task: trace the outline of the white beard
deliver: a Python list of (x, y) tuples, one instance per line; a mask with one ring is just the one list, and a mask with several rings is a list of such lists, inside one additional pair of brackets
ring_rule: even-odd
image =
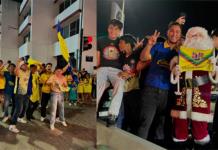
[(201, 39), (186, 39), (183, 45), (187, 47), (201, 50), (206, 50), (211, 49), (213, 48), (213, 44), (212, 40), (208, 37), (209, 38)]
[[(193, 27), (189, 29), (186, 35), (186, 38), (183, 45), (187, 47), (196, 49), (203, 50), (213, 49), (213, 42), (211, 38), (209, 36), (207, 32), (208, 31), (201, 27)], [(192, 33), (199, 33), (203, 36), (201, 37), (197, 37), (199, 38), (193, 37), (191, 38), (187, 36)]]

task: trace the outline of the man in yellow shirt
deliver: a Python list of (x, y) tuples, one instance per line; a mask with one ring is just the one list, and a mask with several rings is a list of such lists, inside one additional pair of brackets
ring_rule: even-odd
[(40, 84), (42, 84), (42, 91), (41, 106), (41, 121), (45, 121), (44, 120), (46, 116), (46, 108), (48, 104), (48, 102), (50, 99), (50, 95), (51, 89), (49, 84), (47, 84), (47, 80), (50, 78), (53, 73), (52, 72), (52, 65), (51, 63), (47, 63), (46, 66), (46, 71), (43, 73), (42, 74), (40, 77)]
[(30, 72), (31, 70), (30, 79), (28, 85), (28, 86), (30, 90), (28, 94), (30, 95), (30, 99), (29, 104), (26, 115), (27, 119), (27, 120), (31, 121), (31, 119), (36, 119), (33, 116), (33, 112), (35, 111), (38, 106), (40, 97), (39, 88), (39, 74), (37, 70), (37, 66), (33, 64), (34, 65), (30, 65)]
[(28, 106), (29, 99), (27, 91), (28, 89), (28, 85), (30, 74), (29, 67), (28, 69), (27, 63), (21, 60), (18, 60), (15, 71), (16, 79), (14, 91), (15, 95), (15, 110), (12, 116), (11, 121), (9, 126), (9, 130), (12, 132), (17, 133), (20, 131), (16, 128), (17, 121), (22, 123), (26, 123), (26, 120), (23, 119), (26, 112), (26, 110)]

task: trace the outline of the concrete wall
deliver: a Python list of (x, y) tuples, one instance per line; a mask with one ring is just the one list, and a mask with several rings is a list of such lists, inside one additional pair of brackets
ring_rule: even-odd
[(54, 54), (53, 45), (56, 39), (57, 33), (56, 35), (55, 28), (53, 28), (54, 20), (57, 9), (57, 8), (51, 0), (32, 0), (32, 33), (31, 37), (32, 47), (32, 58), (46, 63), (51, 62), (55, 65), (56, 65), (56, 61), (54, 57), (53, 56)]
[[(111, 150), (167, 150), (155, 144), (143, 139), (136, 136), (125, 131), (115, 127), (111, 127), (109, 128), (107, 127), (103, 124), (99, 122), (98, 122), (96, 127), (97, 129), (97, 141), (96, 145), (98, 146), (98, 149), (107, 149), (105, 148), (106, 147)], [(104, 147), (101, 148), (100, 146), (104, 146)]]
[(2, 38), (1, 44), (2, 42), (0, 57), (2, 59), (5, 61), (10, 60), (13, 62), (16, 62), (18, 58), (18, 9), (19, 11), (18, 3), (11, 0), (3, 0), (2, 3)]
[[(96, 66), (96, 43), (97, 27), (97, 23), (96, 19), (97, 14), (97, 10), (96, 6), (97, 4), (96, 0), (84, 0), (83, 17), (84, 35), (85, 36), (91, 36), (93, 37), (92, 48), (91, 50), (85, 51), (82, 54), (82, 68), (86, 68), (89, 72), (92, 72), (93, 70), (93, 66)], [(86, 56), (93, 56), (93, 62), (86, 62)]]

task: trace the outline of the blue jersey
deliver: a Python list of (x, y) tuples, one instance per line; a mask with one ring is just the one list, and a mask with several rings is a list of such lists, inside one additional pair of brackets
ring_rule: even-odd
[(171, 50), (167, 45), (166, 41), (165, 43), (158, 43), (153, 46), (151, 50), (151, 52), (152, 60), (145, 80), (145, 85), (151, 86), (157, 88), (165, 90), (168, 90), (170, 86), (170, 74), (169, 63), (172, 58), (177, 55), (177, 54), (176, 50)]

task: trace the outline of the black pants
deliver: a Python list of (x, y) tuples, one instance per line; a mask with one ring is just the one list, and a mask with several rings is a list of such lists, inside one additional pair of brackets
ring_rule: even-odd
[(16, 94), (15, 97), (15, 109), (11, 119), (11, 123), (9, 124), (14, 125), (16, 125), (17, 121), (18, 116), (19, 118), (23, 118), (26, 113), (27, 107), (28, 109), (29, 97), (26, 95)]
[(34, 116), (32, 116), (34, 111), (37, 109), (39, 102), (38, 101), (34, 102), (33, 103), (30, 99), (27, 111), (26, 116), (28, 120), (32, 120), (30, 119)]
[(146, 86), (142, 91), (142, 99), (140, 113), (140, 122), (139, 126), (138, 135), (142, 138), (146, 139), (148, 138), (148, 134), (152, 123), (154, 122), (155, 126), (155, 135), (154, 139), (159, 140), (164, 140), (164, 132), (165, 114), (168, 96), (168, 90), (163, 90), (158, 88), (154, 88), (149, 86)]
[(48, 102), (50, 99), (50, 93), (42, 93), (41, 106), (41, 115), (42, 117), (46, 117), (46, 108), (48, 104)]
[(13, 115), (15, 108), (15, 95), (12, 95), (12, 103), (11, 116)]
[(134, 91), (126, 92), (125, 92), (123, 97), (124, 111), (124, 118), (122, 128), (123, 129), (130, 132), (130, 133), (137, 134), (139, 119), (139, 114), (140, 90), (132, 90)]

